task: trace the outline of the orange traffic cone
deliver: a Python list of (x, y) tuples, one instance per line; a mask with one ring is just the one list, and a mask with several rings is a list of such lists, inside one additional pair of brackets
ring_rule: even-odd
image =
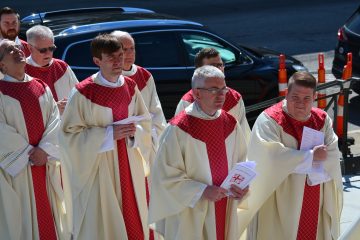
[[(321, 52), (318, 56), (318, 61), (319, 65), (318, 72), (318, 84), (320, 85), (325, 83), (325, 76), (324, 59), (324, 54), (322, 53)], [(324, 90), (320, 90), (318, 94), (318, 108), (325, 109), (327, 104), (327, 100), (323, 97), (326, 97), (326, 91)], [(319, 98), (323, 98), (324, 99), (319, 99)]]
[[(340, 139), (343, 135), (344, 130), (343, 129), (344, 105), (344, 94), (341, 92), (339, 96), (338, 102), (337, 117), (337, 126), (336, 133)], [(344, 67), (342, 78), (343, 80), (347, 80), (352, 77), (352, 53), (348, 53), (347, 56), (347, 63)]]
[(279, 69), (278, 76), (279, 92), (279, 96), (285, 96), (287, 85), (287, 73), (285, 61), (285, 55), (281, 54), (279, 57)]

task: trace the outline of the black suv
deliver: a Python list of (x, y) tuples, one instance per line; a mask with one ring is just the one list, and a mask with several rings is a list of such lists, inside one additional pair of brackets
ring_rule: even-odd
[[(335, 51), (332, 69), (332, 72), (336, 78), (341, 78), (343, 70), (343, 68), (347, 61), (347, 53), (352, 52), (352, 61), (353, 65), (352, 72), (354, 77), (360, 77), (360, 6), (347, 20), (343, 26), (338, 30), (338, 42)], [(356, 81), (352, 86), (352, 88), (356, 93), (360, 94), (360, 81)]]
[[(194, 69), (194, 55), (203, 48), (208, 47), (216, 48), (220, 52), (225, 64), (225, 73), (227, 81), (227, 85), (239, 91), (243, 95), (246, 106), (278, 96), (278, 59), (279, 53), (263, 48), (251, 48), (235, 44), (210, 31), (200, 23), (184, 20), (169, 15), (161, 14), (145, 9), (123, 7), (121, 8), (102, 8), (74, 9), (33, 14), (22, 19), (20, 36), (24, 38), (25, 31), (35, 24), (41, 24), (51, 28), (55, 36), (55, 43), (58, 48), (53, 55), (67, 62), (81, 81), (98, 70), (92, 61), (90, 50), (90, 41), (100, 33), (121, 30), (129, 32), (135, 38), (136, 48), (136, 63), (148, 69), (154, 76), (158, 93), (166, 118), (171, 118), (175, 112), (176, 106), (183, 94), (191, 88), (191, 79)], [(306, 70), (302, 63), (288, 55), (286, 65), (289, 76), (296, 71)]]

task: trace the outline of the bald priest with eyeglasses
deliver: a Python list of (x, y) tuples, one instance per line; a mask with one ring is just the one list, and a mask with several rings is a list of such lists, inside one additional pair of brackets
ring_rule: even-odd
[(64, 109), (71, 90), (78, 82), (78, 80), (68, 64), (61, 60), (53, 58), (53, 53), (56, 49), (53, 33), (50, 28), (40, 25), (36, 25), (26, 31), (27, 41), (28, 41), (31, 54), (26, 60), (26, 67), (25, 69), (26, 73), (33, 77), (40, 79), (48, 85), (52, 93), (61, 115)]
[(234, 117), (222, 109), (228, 89), (225, 82), (225, 77), (221, 70), (213, 66), (206, 65), (196, 69), (192, 78), (192, 90), (195, 97), (195, 101), (171, 120), (161, 136), (158, 152), (152, 170), (152, 175), (149, 214), (149, 223), (155, 225), (155, 229), (167, 239), (205, 239), (212, 240), (229, 239), (239, 239), (240, 235), (238, 228), (237, 207), (247, 193), (249, 188), (241, 189), (234, 185), (228, 190), (220, 187), (231, 169), (239, 162), (245, 161), (247, 150), (247, 146), (242, 129)]

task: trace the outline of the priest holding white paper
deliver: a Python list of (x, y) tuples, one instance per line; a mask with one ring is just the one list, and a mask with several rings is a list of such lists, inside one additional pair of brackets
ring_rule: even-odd
[[(283, 240), (294, 239), (316, 239), (329, 240), (338, 238), (340, 231), (340, 215), (342, 207), (342, 184), (338, 146), (338, 140), (332, 128), (332, 122), (327, 113), (319, 109), (312, 107), (316, 96), (316, 80), (309, 72), (297, 72), (290, 78), (285, 100), (265, 110), (258, 118), (253, 128), (248, 157), (258, 163), (256, 168), (258, 175), (251, 185), (252, 193), (248, 199), (248, 210), (239, 214), (240, 227), (246, 226), (254, 216), (253, 220), (248, 230), (248, 239), (273, 239)], [(305, 139), (313, 138), (319, 134), (319, 142), (311, 143), (306, 147), (300, 148), (301, 144), (306, 145)]]
[[(94, 63), (99, 66), (100, 71), (77, 84), (71, 95), (62, 117), (60, 139), (61, 149), (64, 156), (65, 174), (71, 176), (71, 182), (64, 182), (64, 190), (71, 188), (73, 209), (73, 238), (79, 240), (83, 240), (143, 239), (147, 240), (152, 238), (147, 222), (148, 213), (147, 200), (147, 187), (145, 183), (145, 167), (146, 151), (140, 151), (139, 147), (151, 148), (151, 129), (150, 116), (135, 82), (129, 78), (121, 75), (124, 60), (122, 47), (115, 37), (105, 33), (94, 38), (91, 43), (91, 51)], [(144, 116), (130, 119), (126, 122), (117, 122), (135, 116)]]
[(212, 66), (203, 66), (195, 70), (192, 80), (192, 88), (195, 98), (194, 102), (172, 119), (162, 135), (158, 152), (154, 165), (152, 175), (149, 215), (149, 224), (155, 223), (156, 230), (167, 239), (178, 239), (237, 240), (240, 236), (237, 219), (237, 206), (249, 189), (241, 189), (233, 185), (230, 189), (232, 197), (227, 197), (228, 191), (220, 186), (227, 176), (230, 170), (239, 162), (245, 161), (247, 145), (241, 128), (234, 117), (221, 109), (228, 89), (225, 84), (224, 75), (220, 70)]

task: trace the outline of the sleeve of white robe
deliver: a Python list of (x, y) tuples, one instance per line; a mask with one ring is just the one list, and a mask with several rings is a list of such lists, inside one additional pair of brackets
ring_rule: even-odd
[(154, 147), (157, 149), (157, 147), (159, 139), (158, 139), (161, 134), (166, 126), (166, 122), (158, 95), (156, 91), (156, 87), (154, 81), (153, 76), (151, 75), (147, 83), (149, 89), (151, 89), (151, 95), (150, 100), (149, 109), (148, 109), (151, 115), (152, 119), (152, 127), (155, 131), (152, 132), (155, 134), (152, 134)]
[[(246, 112), (244, 103), (242, 98), (241, 98), (238, 103), (236, 107), (240, 108), (239, 109), (238, 112), (238, 116), (234, 116), (238, 121), (242, 130), (247, 144), (249, 143), (251, 134), (251, 130), (246, 117)], [(230, 112), (231, 114), (231, 109)]]
[[(11, 185), (7, 180), (10, 176), (0, 169), (0, 205), (3, 209), (0, 212), (0, 218), (8, 224), (0, 224), (0, 230), (2, 238), (7, 239), (20, 239), (21, 233), (18, 229), (18, 225), (21, 221), (21, 211), (20, 202), (17, 193), (13, 190)], [(8, 154), (26, 146), (28, 143), (26, 139), (22, 135), (18, 134), (16, 130), (11, 126), (7, 124), (6, 119), (4, 112), (4, 103), (2, 99), (2, 95), (0, 92), (0, 135), (2, 139), (0, 142), (0, 161)], [(3, 208), (3, 206), (7, 206), (7, 208)]]
[(143, 163), (144, 167), (145, 175), (148, 175), (150, 170), (150, 164), (149, 160), (151, 155), (152, 149), (151, 124), (151, 117), (149, 112), (145, 104), (141, 94), (137, 86), (135, 88), (135, 93), (133, 97), (133, 101), (131, 103), (129, 107), (129, 116), (145, 116), (147, 120), (143, 120), (137, 123), (136, 124), (136, 128), (135, 135), (132, 141), (129, 137), (127, 140), (127, 146), (134, 148), (139, 148), (144, 162)]
[(198, 182), (191, 179), (186, 175), (186, 167), (184, 163), (183, 154), (180, 148), (179, 143), (180, 139), (177, 138), (177, 127), (169, 125), (165, 130), (160, 140), (161, 143), (158, 152), (152, 171), (152, 180), (150, 184), (158, 186), (155, 188), (151, 186), (151, 197), (149, 211), (149, 224), (154, 223), (169, 216), (179, 213), (184, 209), (190, 206), (192, 201), (196, 195), (203, 187), (204, 183)]
[[(246, 211), (240, 211), (239, 213), (240, 231), (243, 232), (245, 228), (249, 223), (258, 210), (266, 200), (275, 190), (295, 169), (305, 158), (308, 152), (295, 149), (295, 148), (286, 147), (282, 142), (281, 137), (281, 128), (276, 122), (264, 113), (260, 114), (253, 127), (248, 152), (248, 160), (255, 161), (257, 162), (256, 170), (258, 175), (250, 186), (251, 192), (247, 201), (248, 205)], [(292, 138), (292, 136), (287, 137)]]
[[(58, 135), (60, 128), (60, 118), (59, 111), (49, 88), (46, 88), (46, 94), (45, 98), (47, 99), (47, 103), (44, 108), (50, 109), (50, 111), (46, 111), (47, 113), (45, 117), (45, 130), (43, 134), (42, 138), (38, 146), (42, 149), (49, 155), (56, 159), (60, 159), (59, 147), (58, 142)], [(42, 110), (43, 113), (46, 110)]]
[(0, 161), (1, 161), (6, 158), (4, 157), (11, 153), (24, 148), (29, 144), (27, 140), (21, 135), (20, 135), (16, 129), (7, 123), (6, 117), (4, 113), (4, 103), (2, 100), (2, 96), (0, 93), (0, 135), (2, 139), (0, 142)]
[(61, 152), (63, 156), (64, 164), (71, 173), (71, 182), (73, 198), (76, 198), (83, 188), (92, 172), (96, 164), (98, 156), (98, 153), (105, 137), (106, 130), (106, 126), (102, 127), (97, 126), (85, 121), (85, 119), (89, 119), (89, 115), (91, 114), (91, 107), (92, 103), (77, 91), (76, 91), (69, 100), (62, 116), (60, 135)]

